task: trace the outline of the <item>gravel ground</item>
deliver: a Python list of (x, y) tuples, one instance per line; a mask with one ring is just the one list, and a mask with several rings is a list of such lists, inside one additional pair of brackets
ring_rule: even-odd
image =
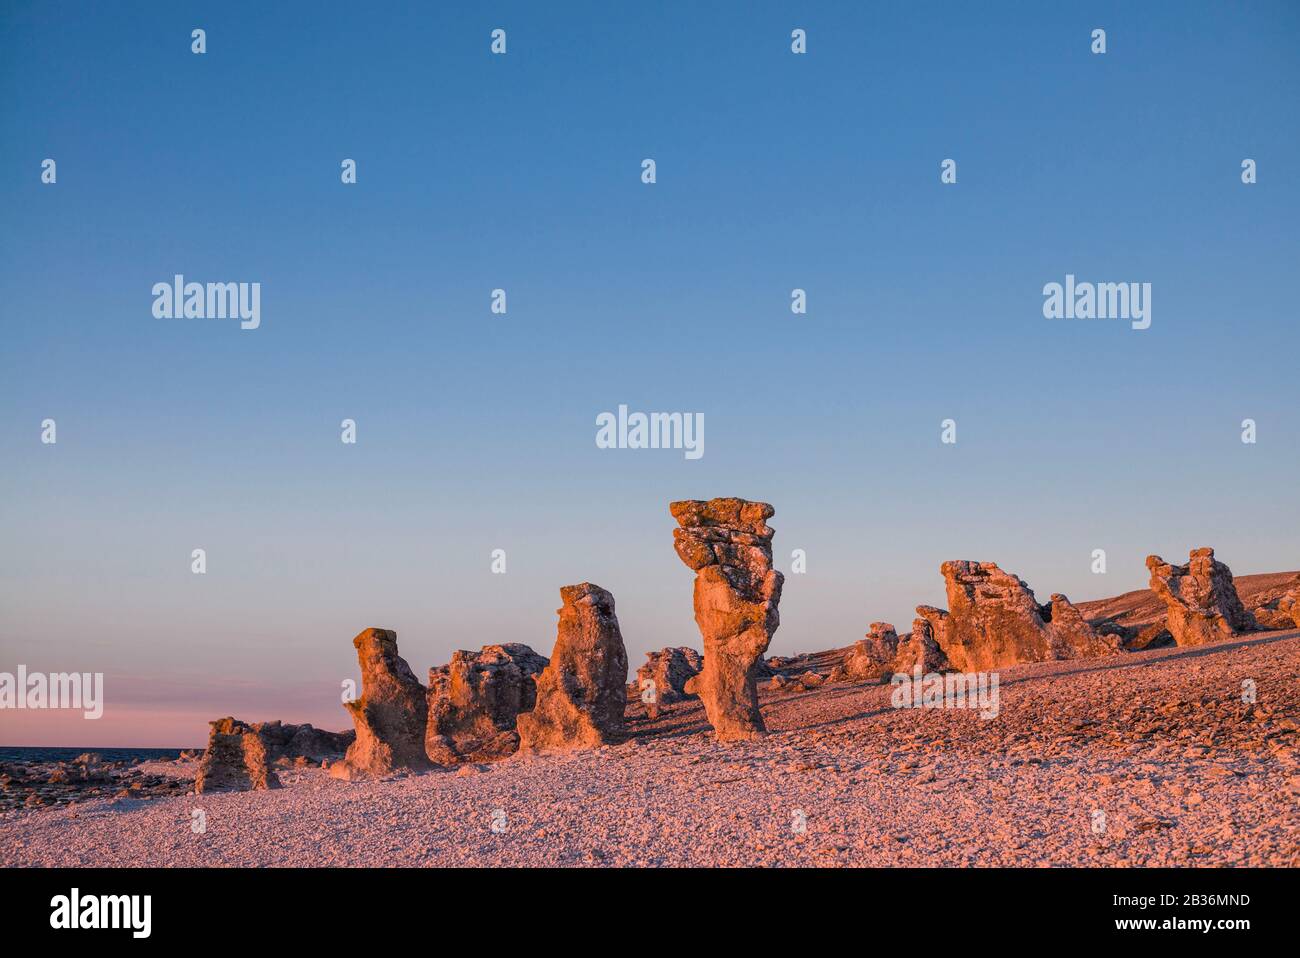
[[(1300, 632), (1291, 631), (1193, 649), (1168, 649), (1088, 662), (1022, 666), (1000, 672), (1000, 715), (991, 721), (961, 709), (893, 709), (888, 686), (830, 685), (808, 693), (763, 693), (764, 715), (773, 733), (766, 741), (721, 747), (712, 741), (698, 703), (680, 703), (651, 723), (637, 706), (629, 712), (634, 739), (618, 747), (441, 771), (377, 783), (345, 783), (312, 768), (283, 771), (283, 790), (93, 802), (57, 809), (18, 810), (0, 814), (0, 865), (282, 866), (365, 865), (910, 865), (1300, 865)], [(194, 832), (192, 810), (202, 809), (207, 829)], [(1255, 703), (1242, 701), (1245, 680), (1255, 683)]]

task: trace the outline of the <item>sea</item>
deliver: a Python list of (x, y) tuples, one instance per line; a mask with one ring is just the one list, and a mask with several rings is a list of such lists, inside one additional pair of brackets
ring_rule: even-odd
[(0, 746), (0, 761), (31, 763), (69, 762), (84, 753), (98, 753), (104, 762), (117, 762), (137, 760), (144, 761), (149, 760), (172, 759), (178, 758), (183, 749), (149, 748), (60, 747), (22, 747)]

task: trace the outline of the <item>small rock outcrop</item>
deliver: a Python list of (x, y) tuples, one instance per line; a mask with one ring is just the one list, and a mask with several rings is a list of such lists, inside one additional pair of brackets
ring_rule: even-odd
[(263, 740), (256, 727), (229, 716), (210, 723), (209, 743), (200, 763), (194, 785), (196, 794), (213, 791), (241, 791), (253, 789), (280, 788), (280, 783), (273, 769)]
[(1300, 627), (1300, 586), (1290, 590), (1254, 610), (1253, 615), (1260, 628), (1271, 630), (1289, 630)]
[(195, 792), (276, 788), (280, 784), (272, 768), (273, 764), (314, 764), (340, 758), (356, 737), (352, 731), (336, 733), (317, 729), (309, 724), (286, 724), (278, 720), (261, 723), (245, 723), (231, 716), (211, 722), (208, 749), (202, 754), (195, 782)]
[(826, 677), (816, 672), (810, 670), (801, 674), (797, 679), (798, 683), (804, 688), (810, 690), (821, 687), (826, 682)]
[(355, 739), (355, 731), (335, 732), (317, 729), (310, 724), (288, 724), (276, 721), (252, 724), (261, 737), (271, 761), (276, 762), (302, 760), (316, 764), (341, 758)]
[(754, 739), (767, 733), (760, 713), (756, 684), (761, 660), (779, 623), (778, 608), (784, 577), (772, 567), (772, 530), (765, 522), (775, 513), (772, 505), (735, 498), (718, 498), (706, 501), (689, 500), (670, 503), (670, 511), (680, 526), (674, 530), (674, 547), (680, 559), (695, 572), (694, 611), (704, 644), (703, 668), (691, 685), (700, 697), (719, 741)]
[[(812, 670), (807, 670), (797, 675), (791, 677), (778, 673), (772, 675), (766, 684), (767, 688), (772, 691), (799, 692), (811, 691), (821, 687), (828, 682), (845, 681), (842, 666), (836, 666), (828, 676)], [(838, 676), (835, 670), (839, 670)]]
[(1167, 626), (1178, 646), (1199, 645), (1255, 630), (1258, 626), (1254, 618), (1243, 606), (1238, 596), (1229, 567), (1215, 559), (1213, 548), (1201, 548), (1190, 551), (1188, 564), (1174, 566), (1155, 555), (1147, 556), (1146, 565), (1151, 575), (1149, 584), (1152, 592), (1164, 602), (1167, 608)]
[[(1117, 650), (1113, 639), (1097, 633), (1065, 596), (1056, 593), (1049, 605), (1039, 605), (1027, 583), (990, 562), (950, 561), (942, 564), (949, 606), (948, 613), (934, 637), (952, 667), (963, 672), (992, 670), (1020, 663), (1052, 660), (1086, 658), (1112, 654)], [(933, 627), (935, 619), (917, 609)]]
[(925, 637), (942, 650), (948, 638), (948, 610), (931, 606), (917, 606), (917, 617), (911, 621), (911, 634)]
[[(911, 673), (919, 666), (923, 674), (942, 671), (948, 667), (947, 660), (933, 636), (934, 631), (928, 619), (919, 618), (913, 622), (913, 631), (900, 637), (892, 624), (880, 622), (871, 623), (869, 632), (846, 653), (843, 662), (832, 671), (830, 681), (874, 681), (885, 680), (897, 673)], [(945, 616), (942, 610), (930, 610)]]
[(1131, 653), (1170, 646), (1175, 644), (1163, 617), (1156, 621), (1145, 625), (1130, 626), (1111, 618), (1104, 619), (1090, 623), (1095, 630), (1118, 648)]
[(935, 637), (934, 627), (930, 620), (925, 618), (918, 618), (913, 620), (913, 628), (911, 633), (900, 638), (898, 649), (892, 668), (893, 673), (912, 673), (918, 666), (923, 674), (941, 672), (949, 669), (950, 665)]
[(1282, 630), (1289, 630), (1297, 627), (1294, 617), (1277, 607), (1262, 606), (1253, 610), (1253, 615), (1260, 628), (1271, 631)]
[(426, 690), (398, 652), (396, 632), (372, 627), (360, 633), (353, 640), (362, 674), (362, 695), (345, 704), (354, 721), (356, 736), (343, 761), (334, 763), (330, 768), (331, 776), (348, 780), (388, 776), (401, 769), (422, 770), (431, 767), (425, 749), (428, 709)]
[(659, 651), (646, 653), (648, 661), (638, 668), (636, 686), (640, 694), (644, 694), (648, 687), (653, 689), (654, 697), (658, 704), (667, 704), (685, 700), (695, 694), (686, 691), (686, 683), (701, 671), (703, 663), (701, 654), (690, 647), (670, 647)]
[(1123, 640), (1123, 646), (1126, 650), (1136, 652), (1173, 646), (1176, 644), (1173, 636), (1167, 626), (1166, 621), (1162, 619), (1136, 630), (1136, 634)]
[(1300, 628), (1300, 587), (1289, 592), (1278, 600), (1277, 610), (1290, 617), (1293, 627)]
[(548, 660), (523, 643), (509, 643), (485, 646), (478, 652), (460, 650), (453, 653), (450, 664), (429, 669), (428, 720), (425, 744), (428, 757), (440, 765), (470, 761), (488, 761), (508, 756), (517, 750), (519, 738), (516, 728), (518, 714), (533, 709), (536, 701), (536, 678), (547, 666)]
[(835, 680), (860, 681), (878, 680), (893, 674), (893, 664), (898, 654), (899, 638), (893, 625), (888, 623), (876, 622), (871, 624), (865, 638), (856, 642), (846, 655), (841, 665), (842, 671), (834, 674)]
[(616, 615), (613, 595), (606, 590), (589, 582), (562, 587), (557, 639), (549, 664), (536, 678), (536, 703), (532, 710), (518, 715), (519, 752), (525, 753), (598, 747), (620, 741), (624, 735), (624, 711), (626, 702), (627, 656)]

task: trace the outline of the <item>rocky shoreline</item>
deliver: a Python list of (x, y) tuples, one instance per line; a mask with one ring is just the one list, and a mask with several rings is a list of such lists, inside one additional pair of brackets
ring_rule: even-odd
[[(185, 794), (191, 792), (197, 753), (183, 752), (180, 758), (169, 762), (135, 758), (115, 761), (104, 761), (99, 753), (88, 752), (66, 761), (31, 761), (9, 760), (0, 761), (0, 811), (22, 808), (31, 809), (54, 807), (98, 799), (145, 799)], [(174, 766), (176, 774), (169, 774), (168, 764)]]

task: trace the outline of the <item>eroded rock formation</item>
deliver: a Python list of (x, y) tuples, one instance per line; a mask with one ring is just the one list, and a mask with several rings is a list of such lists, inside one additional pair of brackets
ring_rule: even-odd
[(262, 739), (270, 761), (278, 763), (298, 763), (308, 762), (316, 764), (341, 758), (355, 739), (355, 731), (333, 732), (317, 729), (310, 724), (288, 724), (276, 721), (252, 724)]
[[(885, 680), (896, 673), (910, 673), (919, 666), (923, 674), (941, 671), (948, 667), (947, 660), (934, 638), (934, 628), (929, 620), (919, 617), (913, 624), (913, 631), (900, 637), (892, 624), (879, 622), (871, 623), (869, 632), (846, 653), (843, 662), (832, 671), (830, 681), (862, 681)], [(941, 610), (926, 608), (938, 620), (947, 615)]]
[(880, 679), (893, 674), (893, 664), (898, 654), (899, 638), (893, 625), (888, 623), (876, 622), (870, 624), (869, 630), (864, 639), (858, 640), (845, 656), (840, 671), (833, 673), (833, 680), (867, 681)]
[(946, 610), (926, 605), (918, 605), (915, 609), (917, 616), (913, 623), (913, 634), (920, 632), (942, 649), (946, 642), (946, 635), (948, 614)]
[(700, 697), (719, 741), (753, 739), (766, 733), (759, 709), (756, 684), (759, 664), (779, 623), (778, 606), (784, 577), (772, 567), (771, 542), (774, 532), (765, 522), (775, 513), (772, 505), (735, 498), (718, 498), (706, 501), (690, 500), (670, 503), (670, 511), (680, 526), (674, 530), (674, 545), (679, 558), (697, 574), (694, 585), (694, 614), (703, 639), (704, 659), (702, 671), (691, 682)]
[(1300, 587), (1289, 592), (1278, 600), (1277, 610), (1290, 617), (1293, 626), (1300, 628)]
[(687, 647), (670, 647), (659, 651), (646, 653), (648, 661), (638, 668), (636, 686), (638, 693), (644, 695), (648, 683), (652, 683), (655, 698), (660, 705), (682, 701), (694, 694), (686, 691), (686, 683), (702, 670), (702, 656), (694, 649)]
[(518, 715), (519, 750), (525, 753), (595, 747), (620, 741), (624, 733), (624, 710), (626, 702), (627, 656), (616, 615), (613, 595), (591, 582), (562, 587), (557, 640), (549, 663), (536, 679), (536, 703), (531, 711)]
[(922, 674), (945, 671), (950, 668), (949, 663), (935, 637), (934, 626), (928, 618), (918, 618), (913, 620), (913, 628), (911, 633), (900, 638), (897, 653), (892, 664), (892, 673), (911, 673), (919, 666)]
[(1175, 645), (1174, 640), (1166, 625), (1166, 619), (1162, 617), (1154, 622), (1138, 626), (1128, 626), (1110, 619), (1092, 623), (1097, 632), (1116, 644), (1118, 648), (1131, 652), (1145, 651)]
[(195, 792), (273, 788), (280, 785), (272, 765), (315, 764), (340, 758), (354, 739), (354, 732), (331, 732), (317, 729), (309, 724), (296, 725), (283, 723), (279, 720), (261, 723), (245, 723), (231, 716), (211, 722), (208, 748), (202, 755), (195, 783)]
[(1289, 630), (1300, 627), (1300, 587), (1296, 587), (1274, 598), (1266, 600), (1263, 604), (1254, 610), (1253, 615), (1260, 628), (1271, 630)]
[(210, 733), (208, 746), (201, 760), (195, 781), (195, 794), (213, 791), (237, 791), (276, 788), (280, 787), (280, 783), (271, 765), (272, 760), (267, 754), (266, 746), (256, 727), (231, 717), (226, 717), (210, 723)]
[(353, 640), (362, 674), (362, 695), (345, 704), (354, 721), (357, 736), (343, 760), (329, 767), (331, 776), (346, 779), (385, 777), (401, 769), (422, 770), (431, 767), (425, 749), (428, 708), (426, 690), (398, 652), (396, 632), (372, 627), (360, 633)]
[(1166, 604), (1168, 629), (1179, 646), (1199, 645), (1255, 630), (1257, 626), (1255, 619), (1243, 606), (1238, 596), (1230, 569), (1215, 559), (1213, 548), (1201, 548), (1190, 551), (1188, 564), (1174, 565), (1155, 555), (1146, 557), (1146, 565), (1151, 574), (1150, 589)]
[(1252, 611), (1256, 621), (1261, 628), (1267, 630), (1289, 630), (1296, 627), (1296, 623), (1292, 615), (1275, 606), (1262, 606)]
[(1136, 635), (1123, 646), (1130, 651), (1142, 651), (1173, 646), (1177, 643), (1168, 628), (1166, 620), (1159, 620), (1138, 630)]
[(947, 617), (940, 618), (920, 613), (933, 626), (937, 620), (943, 627), (934, 629), (934, 637), (952, 667), (963, 672), (986, 671), (1026, 662), (1095, 657), (1116, 652), (1114, 640), (1093, 630), (1064, 595), (1056, 594), (1048, 605), (1039, 605), (1027, 583), (990, 562), (950, 561), (942, 564), (949, 606)]
[(810, 690), (818, 688), (824, 684), (826, 680), (825, 676), (811, 670), (803, 673), (797, 678), (798, 683), (804, 688)]
[[(825, 675), (811, 670), (807, 670), (792, 677), (788, 677), (780, 673), (773, 674), (767, 683), (767, 688), (772, 691), (802, 692), (815, 690), (828, 682), (841, 681), (845, 680), (842, 666), (836, 666), (830, 675)], [(839, 670), (838, 676), (835, 670)]]
[(522, 643), (484, 646), (480, 652), (455, 651), (449, 664), (429, 669), (428, 720), (425, 744), (428, 757), (440, 765), (467, 761), (488, 761), (504, 757), (517, 750), (519, 739), (516, 727), (518, 714), (533, 709), (536, 699), (536, 678), (547, 666), (548, 660)]

